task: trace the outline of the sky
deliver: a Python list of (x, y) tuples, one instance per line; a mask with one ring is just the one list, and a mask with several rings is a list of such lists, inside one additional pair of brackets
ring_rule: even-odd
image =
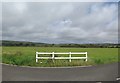
[(2, 39), (5, 40), (24, 41), (38, 42), (49, 43), (117, 43), (118, 41), (118, 3), (108, 2), (4, 2), (2, 5)]

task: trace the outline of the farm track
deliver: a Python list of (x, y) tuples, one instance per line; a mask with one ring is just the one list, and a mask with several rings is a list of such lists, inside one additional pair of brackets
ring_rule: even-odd
[(108, 64), (96, 66), (88, 67), (83, 67), (67, 68), (35, 68), (19, 67), (6, 65), (2, 64), (2, 80), (5, 81), (115, 81), (118, 76), (118, 63), (111, 63), (113, 64)]

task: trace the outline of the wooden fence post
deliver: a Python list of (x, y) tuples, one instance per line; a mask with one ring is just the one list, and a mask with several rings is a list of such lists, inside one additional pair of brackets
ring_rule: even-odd
[(87, 60), (87, 51), (86, 53), (86, 62)]
[(69, 62), (71, 62), (71, 52), (69, 52)]
[(36, 52), (36, 64), (38, 61), (38, 52)]
[(54, 52), (52, 52), (52, 59), (54, 63)]

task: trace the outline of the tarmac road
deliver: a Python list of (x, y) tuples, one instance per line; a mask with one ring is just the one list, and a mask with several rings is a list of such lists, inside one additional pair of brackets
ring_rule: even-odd
[(2, 64), (2, 80), (5, 81), (116, 81), (116, 79), (118, 76), (118, 63), (111, 63), (113, 64), (108, 64), (96, 66), (86, 67), (81, 67), (65, 68), (33, 68), (23, 67), (11, 66)]

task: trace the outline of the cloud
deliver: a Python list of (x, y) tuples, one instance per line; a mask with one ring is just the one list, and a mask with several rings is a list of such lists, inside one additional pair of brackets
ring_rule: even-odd
[(94, 0), (43, 0), (45, 1), (41, 0), (18, 0), (20, 1), (16, 0), (5, 0), (1, 2), (118, 2), (120, 0), (96, 0), (98, 1)]
[(9, 2), (7, 3), (3, 3), (2, 7), (3, 17), (2, 24), (3, 22), (3, 39), (8, 40), (14, 40), (42, 42), (51, 43), (107, 43), (115, 43), (118, 41), (117, 36), (118, 38), (118, 33), (117, 28), (118, 30), (118, 24), (117, 20), (118, 14), (117, 15), (118, 10), (117, 3), (90, 2), (82, 2), (76, 3), (71, 2), (67, 3), (63, 2), (59, 3), (55, 2), (42, 3), (42, 2), (37, 3), (35, 2)]

